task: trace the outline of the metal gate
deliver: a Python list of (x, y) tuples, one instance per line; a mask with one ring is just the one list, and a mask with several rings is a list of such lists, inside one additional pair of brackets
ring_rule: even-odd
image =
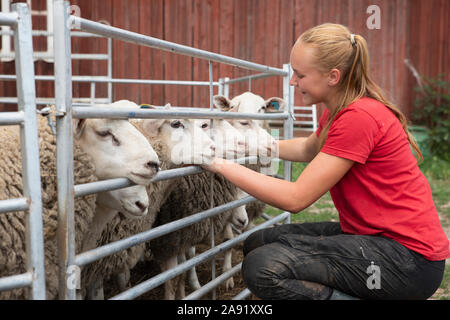
[(0, 125), (20, 125), (22, 164), (23, 198), (0, 200), (0, 213), (18, 211), (25, 211), (26, 219), (26, 249), (27, 253), (26, 266), (27, 272), (21, 274), (0, 278), (0, 290), (8, 290), (16, 288), (30, 287), (30, 298), (35, 299), (45, 299), (44, 247), (43, 242), (43, 231), (41, 189), (38, 137), (35, 92), (31, 16), (27, 5), (23, 3), (14, 3), (12, 7), (12, 13), (0, 13), (0, 24), (10, 26), (14, 31), (14, 47), (16, 52), (15, 63), (17, 79), (18, 107), (18, 112), (0, 112)]
[[(240, 119), (283, 120), (284, 139), (293, 138), (293, 91), (289, 84), (291, 72), (288, 64), (282, 69), (271, 67), (162, 40), (69, 15), (69, 2), (61, 0), (53, 0), (53, 24), (56, 118), (58, 202), (58, 227), (57, 232), (59, 269), (59, 299), (76, 299), (76, 289), (66, 285), (78, 268), (107, 256), (198, 222), (226, 211), (246, 204), (257, 199), (251, 196), (215, 207), (188, 217), (163, 225), (129, 237), (79, 254), (75, 254), (74, 197), (132, 186), (132, 182), (125, 178), (111, 179), (80, 185), (74, 185), (73, 168), (73, 149), (72, 118), (201, 118), (208, 119), (217, 118)], [(209, 82), (193, 81), (147, 80), (147, 84), (194, 85), (207, 85), (210, 89), (210, 109), (184, 108), (173, 111), (140, 109), (130, 114), (128, 110), (115, 109), (107, 110), (93, 106), (87, 108), (72, 106), (72, 83), (71, 60), (71, 46), (70, 29), (73, 25), (85, 32), (95, 35), (133, 43), (209, 61)], [(213, 111), (213, 87), (218, 87), (219, 94), (228, 95), (228, 85), (240, 81), (250, 81), (269, 76), (283, 76), (283, 99), (288, 102), (285, 112), (274, 114), (260, 114), (228, 113)], [(34, 75), (29, 73), (33, 66), (31, 43), (31, 22), (28, 15), (27, 31), (23, 31), (26, 19), (18, 19), (15, 13), (0, 15), (0, 22), (16, 27), (17, 49), (16, 63), (27, 65), (18, 67), (19, 106), (25, 110), (3, 116), (7, 120), (0, 120), (0, 124), (8, 124), (24, 122), (26, 127), (28, 121), (35, 136), (28, 137), (37, 149), (36, 118), (34, 87)], [(24, 171), (34, 175), (26, 177), (33, 183), (35, 194), (31, 201), (30, 210), (36, 210), (37, 214), (29, 214), (32, 229), (28, 238), (39, 239), (39, 241), (29, 241), (31, 256), (28, 273), (19, 276), (21, 280), (21, 286), (30, 285), (34, 288), (33, 298), (45, 298), (45, 287), (43, 263), (42, 226), (39, 176), (39, 159), (28, 159), (28, 155), (34, 156), (39, 154), (27, 145), (27, 160), (33, 160), (34, 170)], [(276, 216), (230, 240), (215, 246), (212, 235), (212, 245), (210, 249), (180, 264), (176, 267), (159, 274), (111, 298), (113, 299), (133, 299), (186, 271), (243, 241), (251, 233), (259, 229), (281, 222), (290, 222), (290, 212), (284, 212)], [(213, 63), (223, 63), (250, 70), (260, 72), (251, 76), (237, 79), (221, 79), (213, 81)], [(211, 281), (185, 299), (195, 299), (212, 290), (240, 270), (240, 263), (226, 273), (216, 277), (213, 268)], [(202, 172), (200, 167), (193, 166), (159, 172), (153, 180), (154, 182)], [(17, 211), (26, 209), (25, 199), (17, 199), (12, 202), (0, 201), (0, 208), (12, 208)], [(291, 162), (284, 161), (284, 179), (291, 180)], [(12, 7), (20, 14), (26, 13), (26, 5), (18, 3)], [(0, 288), (4, 289), (11, 288), (8, 278), (0, 280)], [(246, 289), (233, 299), (244, 299), (250, 292)], [(19, 39), (27, 37), (29, 47), (22, 48)], [(110, 79), (103, 80), (110, 83), (126, 82), (126, 79)], [(25, 79), (20, 76), (20, 69), (29, 71)], [(22, 57), (25, 53), (30, 56)]]

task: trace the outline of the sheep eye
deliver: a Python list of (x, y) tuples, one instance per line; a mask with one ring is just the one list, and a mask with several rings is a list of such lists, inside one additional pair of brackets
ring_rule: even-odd
[(249, 124), (250, 123), (246, 121), (242, 121), (238, 123), (242, 124), (240, 125), (248, 126)]
[(102, 137), (105, 137), (111, 134), (112, 133), (108, 130), (104, 131), (96, 131), (96, 134)]
[(205, 129), (209, 127), (208, 123), (203, 123), (201, 126), (202, 129)]
[(177, 119), (175, 122), (174, 120), (171, 124), (171, 127), (174, 128), (184, 128), (183, 124), (179, 121)]
[(113, 144), (113, 145), (118, 146), (120, 145), (120, 141), (112, 134), (111, 133)]

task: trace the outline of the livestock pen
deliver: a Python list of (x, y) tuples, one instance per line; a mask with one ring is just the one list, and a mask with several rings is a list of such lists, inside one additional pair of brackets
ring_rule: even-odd
[[(106, 180), (80, 185), (74, 185), (73, 172), (73, 149), (72, 118), (97, 118), (125, 119), (134, 118), (177, 118), (210, 119), (218, 118), (235, 119), (282, 120), (284, 139), (292, 138), (294, 121), (293, 90), (289, 85), (291, 71), (288, 63), (281, 68), (275, 68), (166, 41), (70, 15), (68, 1), (53, 0), (53, 12), (54, 70), (56, 118), (58, 201), (58, 227), (57, 231), (59, 264), (59, 299), (76, 299), (80, 272), (80, 268), (110, 255), (185, 227), (256, 200), (251, 196), (215, 207), (211, 204), (211, 208), (193, 215), (82, 253), (76, 254), (74, 220), (74, 198), (105, 191), (129, 187), (134, 184), (126, 178)], [(84, 32), (98, 36), (132, 43), (209, 61), (209, 81), (193, 81), (143, 80), (140, 84), (193, 85), (209, 86), (210, 109), (178, 108), (172, 111), (140, 109), (132, 112), (128, 109), (105, 110), (94, 106), (74, 106), (72, 96), (72, 82), (76, 80), (72, 77), (71, 66), (71, 29), (72, 25)], [(288, 103), (284, 112), (268, 114), (227, 113), (213, 110), (213, 100), (214, 88), (227, 97), (229, 84), (248, 80), (250, 88), (251, 81), (270, 76), (283, 76), (283, 99)], [(203, 262), (213, 259), (212, 280), (186, 298), (192, 299), (201, 297), (238, 272), (241, 268), (239, 263), (226, 273), (216, 277), (214, 266), (214, 256), (233, 247), (244, 240), (251, 233), (259, 229), (281, 222), (290, 222), (289, 212), (284, 212), (243, 233), (231, 240), (215, 245), (213, 232), (211, 236), (211, 248), (167, 271), (159, 274), (111, 298), (112, 299), (133, 299)], [(214, 82), (213, 63), (222, 63), (258, 72), (257, 74), (235, 79), (220, 79)], [(45, 284), (43, 280), (43, 270), (35, 268), (38, 264), (43, 269), (43, 252), (38, 250), (31, 258), (35, 272), (40, 272), (39, 282), (33, 281), (33, 286), (39, 293), (30, 297), (40, 299), (45, 297)], [(158, 172), (153, 182), (199, 173), (203, 171), (200, 167), (192, 166)], [(24, 78), (30, 85), (34, 83), (34, 73), (30, 73), (33, 59), (28, 57), (31, 66), (27, 66), (27, 74), (22, 73), (23, 68), (16, 68), (18, 85)], [(116, 79), (110, 78), (90, 80), (109, 83), (125, 83), (138, 80)], [(284, 179), (291, 180), (291, 163), (287, 160), (284, 164)], [(35, 92), (30, 95), (34, 100), (25, 105), (33, 110), (27, 111), (35, 115), (36, 107)], [(42, 225), (33, 220), (30, 224), (42, 239)], [(233, 299), (245, 299), (250, 293), (247, 288)], [(0, 21), (13, 24), (10, 16), (2, 15)], [(0, 279), (0, 288), (4, 290), (12, 287), (1, 284), (4, 279)], [(15, 37), (23, 31), (18, 28), (14, 30)], [(8, 209), (8, 204), (2, 200), (0, 205)], [(17, 50), (16, 64), (20, 59), (20, 51)], [(16, 4), (14, 8), (27, 8), (21, 4)], [(22, 106), (20, 89), (19, 91), (19, 107)], [(236, 160), (242, 163), (249, 160), (244, 158)], [(15, 210), (25, 210), (24, 206), (18, 206)], [(35, 220), (39, 220), (39, 216), (30, 214)], [(35, 245), (39, 246), (40, 241), (34, 241)], [(25, 284), (31, 284), (31, 277)]]

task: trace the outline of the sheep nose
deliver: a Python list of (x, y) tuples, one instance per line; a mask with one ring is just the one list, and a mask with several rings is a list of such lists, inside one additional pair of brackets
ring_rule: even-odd
[(210, 148), (214, 153), (216, 150), (216, 146), (212, 145), (211, 144)]
[(150, 161), (146, 163), (145, 166), (146, 167), (153, 170), (157, 173), (160, 169), (159, 164), (151, 161)]
[(137, 201), (136, 200), (135, 204), (143, 213), (147, 208), (147, 206), (142, 203), (143, 202)]

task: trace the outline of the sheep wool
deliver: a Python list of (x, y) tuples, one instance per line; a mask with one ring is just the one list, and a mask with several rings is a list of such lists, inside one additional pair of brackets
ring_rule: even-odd
[[(56, 137), (52, 134), (45, 118), (38, 117), (39, 152), (40, 160), (42, 200), (43, 210), (44, 244), (46, 281), (46, 291), (47, 299), (56, 299), (58, 294), (58, 267), (56, 233), (58, 212), (57, 211), (56, 144)], [(0, 215), (0, 277), (8, 276), (26, 272), (25, 212), (7, 212)], [(0, 130), (0, 148), (1, 152), (0, 171), (0, 200), (22, 197), (23, 193), (19, 126), (2, 126)], [(75, 210), (76, 248), (80, 248), (83, 236), (88, 230), (95, 212), (95, 194), (80, 198), (76, 198), (74, 206)], [(88, 155), (81, 151), (79, 147), (74, 145), (74, 183), (78, 184), (92, 182), (97, 180), (94, 174), (94, 168)], [(0, 292), (0, 299), (27, 299), (28, 288), (23, 288)]]
[[(128, 219), (120, 214), (115, 216), (107, 225), (103, 231), (101, 237), (97, 242), (97, 246), (101, 246), (151, 229), (161, 206), (166, 200), (172, 189), (179, 183), (179, 179), (173, 179), (156, 182), (146, 186), (150, 204), (147, 215), (139, 219)], [(140, 244), (106, 257), (100, 260), (88, 265), (82, 270), (81, 283), (81, 288), (88, 288), (96, 284), (100, 281), (107, 280), (112, 277), (122, 273), (128, 274), (130, 269), (134, 267), (144, 254), (145, 244)], [(167, 170), (175, 167), (169, 159), (170, 155), (165, 144), (156, 137), (148, 137), (140, 126), (140, 122), (132, 122), (148, 139), (158, 156), (162, 170)]]

